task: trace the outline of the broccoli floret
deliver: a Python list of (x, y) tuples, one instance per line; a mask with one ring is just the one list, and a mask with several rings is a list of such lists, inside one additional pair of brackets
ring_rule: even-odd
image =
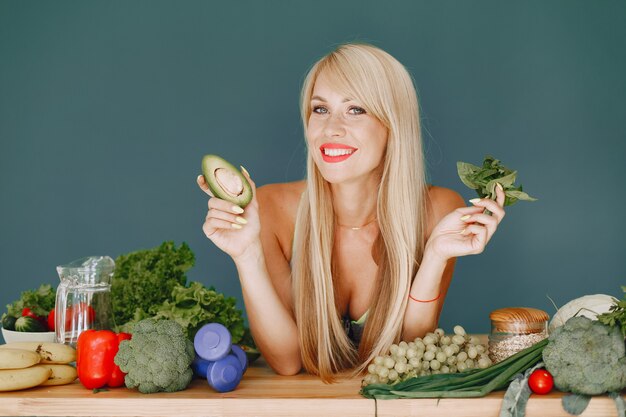
[(577, 394), (596, 395), (608, 392), (618, 392), (626, 387), (626, 360), (624, 339), (618, 327), (611, 327), (585, 317), (572, 317), (563, 325), (554, 330), (543, 352), (543, 358), (547, 370), (553, 375), (555, 386), (560, 390)]
[(177, 322), (170, 320), (163, 320), (145, 319), (135, 324), (132, 333), (132, 338), (121, 342), (114, 360), (121, 370), (126, 373), (125, 384), (127, 388), (137, 388), (142, 393), (167, 392), (179, 391), (185, 389), (191, 381), (193, 373), (190, 367), (195, 355), (193, 344), (186, 337), (183, 329)]

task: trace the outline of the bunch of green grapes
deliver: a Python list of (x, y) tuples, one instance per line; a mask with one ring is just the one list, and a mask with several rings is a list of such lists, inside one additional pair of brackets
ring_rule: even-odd
[(363, 385), (378, 383), (393, 384), (412, 377), (443, 373), (456, 373), (475, 368), (486, 368), (492, 365), (486, 345), (480, 343), (477, 337), (467, 335), (462, 326), (456, 325), (453, 330), (455, 334), (445, 335), (444, 330), (438, 327), (433, 333), (428, 333), (422, 338), (416, 338), (412, 343), (403, 341), (390, 347), (389, 354), (385, 356), (377, 356), (368, 367), (368, 374), (363, 381)]

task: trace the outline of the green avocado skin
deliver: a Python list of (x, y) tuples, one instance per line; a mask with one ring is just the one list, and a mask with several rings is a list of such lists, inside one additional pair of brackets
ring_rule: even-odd
[[(252, 199), (252, 188), (246, 177), (233, 165), (221, 157), (213, 154), (207, 154), (202, 159), (202, 172), (205, 180), (212, 194), (216, 197), (230, 202), (242, 208), (249, 204)], [(238, 196), (233, 196), (226, 192), (219, 184), (216, 179), (214, 174), (215, 170), (220, 168), (227, 169), (240, 178), (243, 184), (244, 189), (242, 194)]]

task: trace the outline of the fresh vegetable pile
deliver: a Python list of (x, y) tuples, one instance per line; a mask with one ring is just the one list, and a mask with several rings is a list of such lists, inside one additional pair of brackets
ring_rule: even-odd
[(7, 312), (2, 315), (2, 327), (7, 330), (27, 332), (45, 332), (54, 330), (54, 310), (56, 293), (54, 288), (50, 284), (45, 284), (34, 290), (28, 290), (21, 293), (20, 299), (7, 306)]

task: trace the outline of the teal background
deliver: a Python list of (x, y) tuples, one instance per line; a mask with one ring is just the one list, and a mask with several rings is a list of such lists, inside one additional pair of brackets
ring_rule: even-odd
[(303, 76), (313, 62), (341, 42), (368, 41), (385, 49), (405, 64), (415, 79), (421, 103), (429, 178), (432, 183), (458, 190), (466, 199), (474, 196), (456, 177), (456, 160), (480, 163), (485, 154), (492, 154), (519, 171), (519, 181), (539, 202), (514, 205), (483, 255), (460, 258), (440, 324), (449, 331), (457, 322), (473, 332), (489, 332), (489, 311), (506, 306), (531, 306), (554, 313), (546, 294), (561, 304), (575, 297), (598, 292), (621, 296), (620, 285), (626, 284), (626, 199), (624, 180), (626, 176), (626, 2), (595, 1), (354, 2), (286, 1), (0, 1), (0, 307), (19, 297), (20, 291), (59, 281), (54, 266), (92, 254), (116, 256), (129, 251), (156, 246), (165, 240), (190, 243), (198, 261), (187, 276), (237, 298), (242, 307), (240, 286), (232, 260), (213, 245), (201, 232), (207, 199), (195, 184), (203, 154), (215, 153), (247, 168), (258, 185), (303, 179), (305, 150), (298, 108), (298, 93)]

